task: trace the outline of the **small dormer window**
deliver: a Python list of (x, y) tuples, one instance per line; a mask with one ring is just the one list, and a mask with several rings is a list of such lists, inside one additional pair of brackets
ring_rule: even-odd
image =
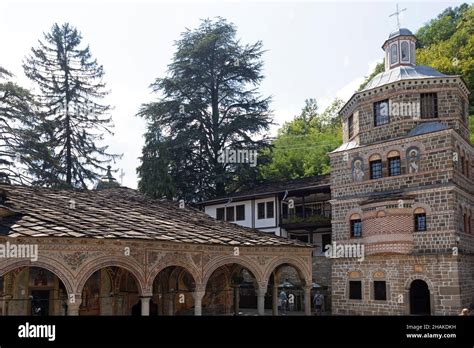
[(391, 65), (398, 63), (398, 53), (397, 46), (396, 44), (392, 44), (390, 48), (390, 59)]
[(409, 62), (409, 43), (406, 41), (402, 41), (401, 46), (401, 61), (404, 62)]

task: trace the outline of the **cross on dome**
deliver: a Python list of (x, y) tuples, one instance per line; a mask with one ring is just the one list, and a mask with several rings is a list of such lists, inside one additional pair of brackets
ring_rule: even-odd
[(400, 14), (408, 9), (405, 9), (407, 8), (399, 9), (399, 5), (397, 2), (396, 7), (396, 12), (393, 13), (388, 16), (391, 17), (396, 16), (397, 22), (397, 28), (399, 31), (400, 27)]

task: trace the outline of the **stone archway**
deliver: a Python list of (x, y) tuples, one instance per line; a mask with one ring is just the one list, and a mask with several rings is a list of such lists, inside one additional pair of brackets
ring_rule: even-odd
[(201, 275), (198, 270), (189, 263), (180, 261), (181, 260), (175, 260), (174, 262), (168, 263), (161, 263), (154, 267), (149, 271), (146, 279), (145, 288), (148, 292), (152, 292), (154, 282), (155, 282), (157, 275), (165, 269), (169, 267), (180, 268), (186, 270), (191, 276), (196, 284), (201, 284), (201, 279), (202, 279)]
[(96, 270), (86, 281), (80, 294), (80, 305), (78, 311), (78, 315), (133, 315), (140, 311), (140, 296), (141, 292), (139, 282), (135, 275), (127, 269), (117, 266), (108, 266)]
[(46, 267), (36, 266), (18, 266), (13, 269), (13, 265), (7, 269), (2, 270), (3, 274), (0, 277), (0, 292), (3, 293), (3, 298), (0, 302), (0, 311), (4, 315), (53, 316), (67, 315), (68, 292), (64, 283), (58, 275)]
[[(264, 299), (260, 295), (262, 289), (259, 286), (261, 278), (257, 277), (254, 272), (258, 272), (253, 267), (254, 271), (244, 266), (248, 262), (226, 262), (223, 260), (215, 265), (210, 269), (209, 273), (205, 273), (205, 295), (202, 302), (205, 314), (210, 315), (223, 315), (256, 314), (263, 315), (263, 301), (260, 309), (260, 301)], [(266, 288), (262, 295), (264, 296)]]
[(311, 270), (303, 261), (292, 258), (277, 258), (271, 262), (266, 268), (265, 273), (265, 283), (268, 284), (268, 292), (272, 294), (272, 309), (273, 315), (277, 315), (281, 312), (303, 310), (305, 315), (311, 315), (311, 302), (312, 274)]
[(37, 267), (42, 268), (56, 275), (60, 279), (69, 295), (74, 293), (74, 278), (70, 271), (57, 261), (55, 259), (47, 257), (42, 257), (41, 259), (33, 262), (29, 260), (15, 260), (12, 262), (0, 263), (0, 278), (9, 272), (22, 267)]
[(236, 264), (248, 270), (255, 278), (258, 283), (265, 283), (264, 279), (264, 273), (258, 265), (252, 260), (246, 257), (228, 256), (218, 257), (213, 260), (205, 265), (203, 273), (203, 279), (202, 283), (205, 287), (207, 283), (214, 271), (222, 266), (232, 264)]
[(160, 268), (160, 270), (153, 279), (152, 288), (152, 293), (150, 297), (150, 303), (151, 307), (150, 312), (151, 315), (193, 315), (195, 303), (194, 295), (196, 287), (196, 283), (195, 278), (191, 272), (186, 268), (179, 266), (166, 266)]
[(427, 283), (420, 279), (416, 279), (411, 282), (409, 290), (410, 314), (415, 315), (431, 315), (431, 297), (429, 288)]
[(119, 267), (126, 270), (131, 273), (137, 282), (138, 290), (140, 295), (145, 293), (146, 285), (144, 273), (139, 264), (131, 261), (130, 258), (122, 257), (104, 257), (106, 258), (93, 259), (89, 260), (89, 262), (80, 269), (78, 271), (78, 277), (75, 288), (76, 293), (79, 297), (88, 279), (96, 272), (101, 269), (109, 267)]

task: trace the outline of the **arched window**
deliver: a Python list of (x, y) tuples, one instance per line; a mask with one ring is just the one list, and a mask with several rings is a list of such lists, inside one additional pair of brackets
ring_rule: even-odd
[(361, 216), (358, 214), (352, 214), (350, 218), (350, 226), (351, 238), (358, 238), (362, 237), (362, 225)]
[(380, 155), (376, 154), (369, 157), (370, 177), (372, 179), (378, 179), (382, 177), (382, 160)]
[(415, 43), (413, 42), (411, 42), (410, 57), (411, 64), (416, 64), (416, 60)]
[(388, 160), (388, 172), (389, 176), (397, 176), (401, 174), (401, 162), (400, 153), (397, 151), (390, 151), (387, 156)]
[(409, 62), (409, 44), (407, 41), (403, 41), (401, 44), (401, 61), (404, 62)]
[(427, 227), (426, 220), (426, 213), (424, 209), (422, 208), (416, 208), (414, 212), (414, 218), (415, 228), (415, 232), (421, 232), (426, 231)]
[(390, 48), (390, 64), (393, 65), (398, 63), (398, 53), (397, 44), (392, 44)]
[(462, 152), (461, 155), (461, 160), (460, 158), (461, 164), (461, 171), (464, 176), (465, 174), (465, 159), (464, 152)]

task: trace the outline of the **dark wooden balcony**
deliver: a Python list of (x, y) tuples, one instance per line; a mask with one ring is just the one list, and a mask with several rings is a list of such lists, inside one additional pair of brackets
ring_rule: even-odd
[(307, 207), (303, 206), (297, 206), (296, 209), (289, 209), (289, 211), (284, 211), (282, 215), (281, 222), (282, 227), (286, 229), (300, 229), (320, 227), (331, 226), (331, 211), (327, 209), (308, 209), (314, 207), (312, 206)]

